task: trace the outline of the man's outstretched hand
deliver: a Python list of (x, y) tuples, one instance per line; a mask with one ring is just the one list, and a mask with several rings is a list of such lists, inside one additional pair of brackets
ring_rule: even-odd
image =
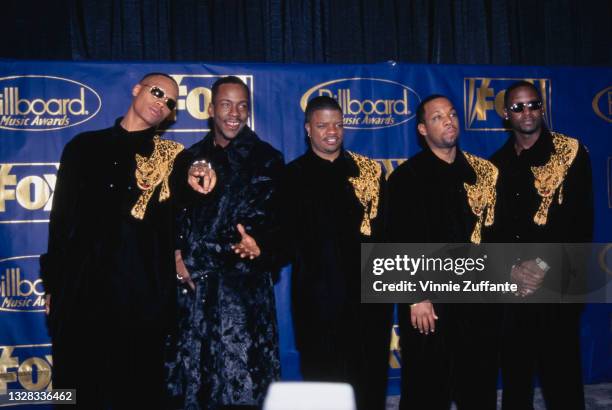
[(241, 240), (239, 243), (232, 245), (232, 250), (242, 258), (248, 257), (251, 260), (261, 255), (261, 251), (254, 238), (248, 234), (242, 224), (237, 224), (237, 229), (241, 236)]

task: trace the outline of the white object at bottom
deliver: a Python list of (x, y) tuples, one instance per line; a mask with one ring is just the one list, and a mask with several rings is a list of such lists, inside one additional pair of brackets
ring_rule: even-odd
[(353, 388), (348, 383), (301, 382), (275, 382), (270, 385), (264, 403), (263, 410), (356, 410)]

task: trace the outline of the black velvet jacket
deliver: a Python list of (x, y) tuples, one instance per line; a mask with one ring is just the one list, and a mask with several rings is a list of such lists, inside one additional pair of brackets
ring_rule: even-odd
[(120, 126), (121, 117), (112, 128), (79, 134), (66, 145), (62, 155), (50, 219), (48, 252), (41, 256), (41, 273), (46, 291), (52, 295), (50, 327), (56, 343), (66, 333), (85, 331), (80, 327), (89, 322), (102, 332), (121, 324), (137, 323), (143, 326), (161, 328), (173, 321), (175, 274), (173, 255), (174, 240), (172, 210), (173, 193), (164, 201), (159, 201), (160, 185), (156, 188), (142, 220), (131, 215), (131, 211), (142, 192), (137, 186), (135, 174), (136, 166), (135, 154), (149, 156), (153, 152), (155, 129), (129, 133)]
[[(472, 234), (476, 227), (478, 218), (471, 209), (464, 183), (472, 185), (477, 182), (477, 174), (461, 150), (457, 148), (455, 160), (450, 164), (440, 159), (428, 148), (424, 149), (399, 166), (389, 178), (388, 199), (386, 224), (387, 238), (388, 242), (403, 243), (470, 243)], [(493, 226), (487, 226), (483, 223), (480, 231), (482, 243), (491, 240), (492, 228), (498, 222), (493, 214)], [(414, 303), (427, 299), (435, 299), (435, 293), (416, 291)], [(458, 248), (449, 251), (453, 257), (467, 256), (464, 252), (472, 250)], [(420, 279), (427, 280), (427, 274), (417, 275)], [(453, 279), (442, 276), (438, 280)], [(486, 211), (495, 213), (493, 209)]]
[(542, 200), (535, 187), (534, 178), (531, 167), (545, 165), (554, 150), (553, 137), (547, 129), (543, 129), (542, 133), (534, 145), (517, 155), (514, 146), (515, 140), (513, 136), (492, 156), (491, 160), (500, 170), (500, 199), (504, 202), (500, 216), (500, 242), (582, 243), (591, 241), (593, 230), (593, 197), (590, 159), (584, 146), (580, 144), (575, 158), (562, 184), (562, 202), (559, 203), (559, 191), (555, 194), (549, 209), (546, 225), (535, 224), (533, 218)]
[[(512, 135), (503, 146), (490, 159), (499, 169), (499, 193), (500, 209), (495, 237), (497, 242), (542, 244), (551, 243), (587, 243), (592, 241), (593, 227), (593, 197), (590, 159), (584, 146), (579, 144), (577, 153), (559, 189), (554, 193), (547, 215), (546, 224), (538, 225), (533, 221), (542, 200), (535, 186), (532, 168), (546, 164), (555, 150), (552, 134), (544, 128), (540, 136), (533, 146), (517, 155), (514, 147), (515, 139)], [(585, 285), (584, 271), (585, 257), (584, 252), (569, 252), (560, 246), (532, 245), (507, 252), (508, 264), (515, 263), (517, 259), (527, 260), (539, 257), (547, 262), (551, 269), (547, 274), (539, 294), (550, 291), (550, 297), (563, 293), (580, 293)]]
[(430, 149), (426, 148), (399, 166), (392, 174), (389, 179), (387, 230), (389, 242), (422, 243), (469, 243), (471, 234), (477, 220), (468, 203), (464, 182), (472, 185), (476, 180), (476, 174), (466, 159), (462, 151), (458, 149), (454, 163), (449, 164), (437, 157)]
[[(170, 392), (177, 398), (180, 407), (212, 409), (231, 404), (261, 405), (268, 384), (280, 376), (280, 368), (273, 282), (273, 275), (277, 269), (275, 252), (272, 244), (279, 229), (276, 194), (280, 176), (284, 167), (282, 155), (268, 144), (260, 140), (254, 132), (245, 127), (226, 148), (215, 146), (213, 132), (184, 152), (177, 158), (175, 186), (181, 197), (178, 218), (178, 244), (187, 267), (196, 285), (195, 292), (184, 288), (178, 290), (179, 326), (178, 355), (168, 363)], [(211, 162), (218, 179), (217, 185), (209, 195), (199, 195), (186, 186), (187, 169), (195, 159), (205, 159)], [(256, 240), (263, 253), (254, 260), (242, 259), (233, 252), (231, 245), (241, 241), (236, 226), (239, 222)]]
[(283, 185), (283, 226), (285, 230), (284, 245), (292, 265), (292, 306), (297, 348), (317, 341), (329, 332), (340, 332), (340, 324), (349, 326), (348, 318), (358, 316), (357, 312), (360, 299), (360, 242), (378, 242), (382, 233), (384, 176), (378, 181), (379, 200), (377, 215), (371, 222), (371, 235), (366, 236), (360, 230), (365, 210), (356, 195), (349, 178), (359, 176), (359, 167), (345, 150), (334, 162), (325, 160), (310, 151), (288, 164)]

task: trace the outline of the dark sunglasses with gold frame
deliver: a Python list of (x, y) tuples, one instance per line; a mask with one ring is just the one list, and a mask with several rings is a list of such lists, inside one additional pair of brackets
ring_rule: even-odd
[(162, 88), (156, 85), (142, 84), (144, 86), (149, 87), (149, 92), (156, 98), (164, 101), (164, 102), (170, 111), (174, 110), (176, 106), (176, 101), (173, 99), (166, 96), (166, 91)]

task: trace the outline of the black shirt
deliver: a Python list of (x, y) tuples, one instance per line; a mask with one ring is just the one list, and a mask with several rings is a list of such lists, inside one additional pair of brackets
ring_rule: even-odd
[[(533, 146), (517, 154), (514, 147), (515, 137), (511, 136), (501, 149), (492, 156), (491, 160), (498, 168), (500, 173), (499, 180), (500, 193), (499, 197), (502, 202), (501, 212), (498, 217), (500, 222), (499, 242), (550, 243), (578, 243), (592, 241), (593, 217), (593, 197), (590, 159), (584, 146), (580, 144), (576, 156), (569, 169), (560, 189), (555, 193), (548, 211), (546, 225), (537, 225), (534, 221), (534, 217), (543, 199), (537, 192), (531, 167), (544, 165), (550, 158), (554, 150), (553, 137), (547, 129), (543, 129), (540, 136)], [(561, 204), (559, 200), (560, 191), (562, 195)]]
[[(515, 137), (511, 136), (501, 149), (492, 156), (491, 161), (499, 168), (498, 223), (495, 236), (497, 242), (514, 243), (528, 243), (529, 245), (506, 250), (507, 265), (513, 264), (518, 260), (541, 258), (551, 267), (538, 294), (540, 298), (549, 297), (555, 300), (562, 294), (575, 293), (580, 295), (584, 286), (585, 249), (572, 248), (547, 245), (551, 243), (586, 243), (592, 241), (593, 223), (593, 198), (590, 159), (583, 144), (578, 145), (576, 154), (560, 186), (554, 193), (546, 214), (545, 223), (538, 224), (533, 220), (543, 199), (537, 192), (532, 167), (540, 167), (547, 163), (555, 151), (553, 136), (547, 129), (543, 129), (537, 141), (528, 149), (523, 149), (518, 155), (515, 150)], [(577, 144), (577, 140), (571, 139), (567, 141)]]
[(401, 165), (394, 171), (389, 180), (387, 231), (389, 242), (422, 243), (469, 243), (471, 234), (477, 221), (469, 206), (464, 183), (473, 184), (476, 180), (476, 174), (461, 151), (457, 148), (456, 159), (450, 164), (440, 159), (430, 149), (425, 149)]
[(306, 338), (321, 338), (324, 332), (331, 329), (337, 331), (339, 325), (350, 326), (348, 318), (356, 318), (360, 300), (360, 242), (377, 242), (381, 233), (382, 211), (383, 175), (377, 180), (379, 197), (376, 216), (371, 222), (371, 235), (365, 235), (361, 230), (364, 215), (367, 211), (361, 204), (349, 179), (360, 175), (360, 168), (347, 151), (342, 151), (339, 157), (333, 161), (324, 160), (310, 150), (288, 165), (283, 185), (283, 222), (285, 233), (285, 249), (293, 265), (292, 274), (292, 301), (297, 347), (309, 342)]

